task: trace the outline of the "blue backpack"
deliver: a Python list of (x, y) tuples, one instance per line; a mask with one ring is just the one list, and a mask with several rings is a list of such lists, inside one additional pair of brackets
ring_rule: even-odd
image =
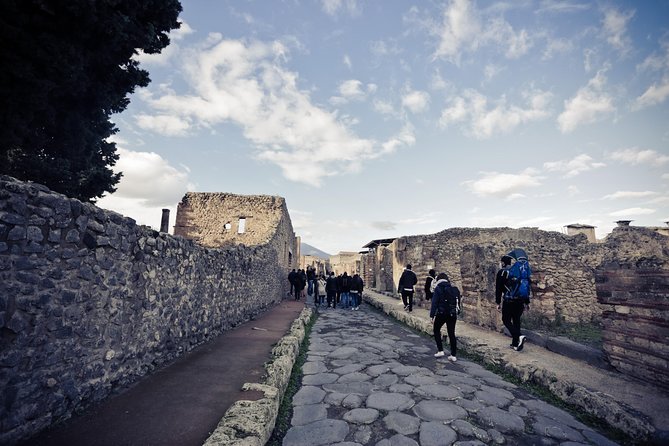
[(509, 270), (509, 281), (507, 298), (512, 299), (518, 299), (529, 300), (530, 294), (530, 278), (532, 273), (531, 268), (527, 260), (523, 259), (519, 259), (513, 264)]

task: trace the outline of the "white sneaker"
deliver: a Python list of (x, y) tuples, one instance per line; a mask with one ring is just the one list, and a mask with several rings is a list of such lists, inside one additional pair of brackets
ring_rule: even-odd
[(443, 351), (440, 351), (435, 354), (433, 355), (436, 357), (443, 357), (445, 355)]
[(519, 342), (517, 347), (514, 349), (517, 351), (522, 351), (523, 349), (526, 338), (526, 336), (522, 335), (519, 338)]
[(447, 359), (452, 362), (456, 362), (457, 360), (458, 359), (454, 356), (450, 355)]

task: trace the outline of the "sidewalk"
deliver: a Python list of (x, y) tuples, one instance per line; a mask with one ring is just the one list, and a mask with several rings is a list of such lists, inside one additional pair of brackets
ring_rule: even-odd
[[(669, 396), (658, 388), (635, 381), (620, 374), (592, 366), (584, 362), (563, 356), (532, 344), (529, 338), (522, 353), (509, 349), (509, 339), (502, 334), (458, 320), (456, 330), (459, 344), (469, 352), (482, 356), (485, 362), (499, 366), (523, 380), (540, 384), (565, 401), (601, 419), (637, 439), (652, 438), (659, 444), (669, 438)], [(404, 312), (401, 300), (371, 291), (365, 291), (364, 300), (411, 327), (427, 333), (433, 333), (428, 310), (415, 307), (412, 313)]]
[(259, 382), (266, 372), (264, 365), (271, 357), (273, 347), (289, 330), (304, 308), (304, 302), (290, 299), (284, 301), (256, 318), (220, 335), (183, 356), (170, 365), (143, 379), (132, 387), (56, 427), (26, 441), (23, 445), (111, 446), (126, 445), (201, 446), (215, 429), (226, 411), (237, 401), (263, 399), (263, 391), (241, 390), (244, 383)]

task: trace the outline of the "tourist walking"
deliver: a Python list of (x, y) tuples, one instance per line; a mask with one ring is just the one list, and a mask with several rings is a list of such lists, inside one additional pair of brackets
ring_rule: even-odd
[(399, 280), (398, 287), (398, 291), (401, 295), (404, 306), (405, 311), (412, 312), (413, 307), (413, 303), (414, 287), (417, 282), (417, 278), (415, 273), (411, 270), (412, 266), (411, 264), (407, 264)]
[(293, 268), (291, 272), (288, 275), (288, 280), (290, 284), (290, 290), (289, 295), (293, 295), (295, 287), (296, 272), (297, 271)]
[(351, 277), (345, 272), (341, 275), (340, 290), (340, 304), (343, 309), (347, 308), (351, 305), (350, 301), (351, 281)]
[[(496, 300), (498, 310), (502, 312), (502, 321), (512, 337), (510, 347), (517, 351), (522, 351), (527, 337), (521, 334), (521, 318), (524, 311), (529, 310), (531, 283), (531, 269), (528, 262), (526, 253), (521, 249), (515, 249), (507, 255), (501, 257), (501, 267), (496, 276)], [(510, 263), (515, 259), (514, 265)]]
[(317, 306), (321, 306), (325, 304), (326, 290), (326, 280), (322, 273), (315, 283), (316, 295), (316, 300)]
[(316, 278), (316, 272), (314, 267), (307, 266), (307, 270), (306, 271), (308, 287), (307, 288), (307, 293), (310, 297), (314, 292), (314, 285)]
[(434, 269), (430, 269), (428, 273), (428, 275), (425, 281), (424, 289), (425, 295), (425, 300), (427, 301), (431, 301), (433, 294), (433, 283), (434, 279), (436, 276), (436, 272)]
[(326, 282), (326, 291), (328, 307), (336, 308), (336, 299), (338, 287), (337, 278), (335, 277), (334, 272), (330, 272), (330, 274)]
[(430, 317), (433, 323), (433, 332), (437, 348), (437, 353), (433, 356), (438, 357), (444, 357), (441, 329), (446, 323), (450, 347), (450, 354), (447, 359), (453, 362), (457, 361), (457, 339), (455, 333), (455, 328), (460, 307), (461, 295), (459, 289), (451, 284), (446, 273), (440, 273), (436, 278), (436, 284), (432, 298), (432, 302), (430, 312)]
[(364, 285), (362, 278), (356, 272), (351, 280), (351, 287), (350, 294), (352, 302), (352, 310), (358, 310), (362, 300), (362, 296)]

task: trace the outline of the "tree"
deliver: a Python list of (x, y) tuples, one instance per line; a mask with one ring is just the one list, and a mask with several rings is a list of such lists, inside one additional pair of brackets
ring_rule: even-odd
[(121, 176), (111, 170), (118, 158), (115, 143), (107, 141), (118, 130), (110, 120), (112, 114), (122, 112), (130, 102), (128, 96), (138, 86), (147, 86), (150, 80), (148, 72), (139, 68), (139, 63), (131, 58), (140, 50), (150, 54), (159, 52), (169, 44), (168, 32), (179, 27), (178, 16), (182, 9), (179, 0), (0, 0), (0, 173), (44, 184), (54, 190), (75, 198), (92, 201), (107, 192), (113, 192)]

